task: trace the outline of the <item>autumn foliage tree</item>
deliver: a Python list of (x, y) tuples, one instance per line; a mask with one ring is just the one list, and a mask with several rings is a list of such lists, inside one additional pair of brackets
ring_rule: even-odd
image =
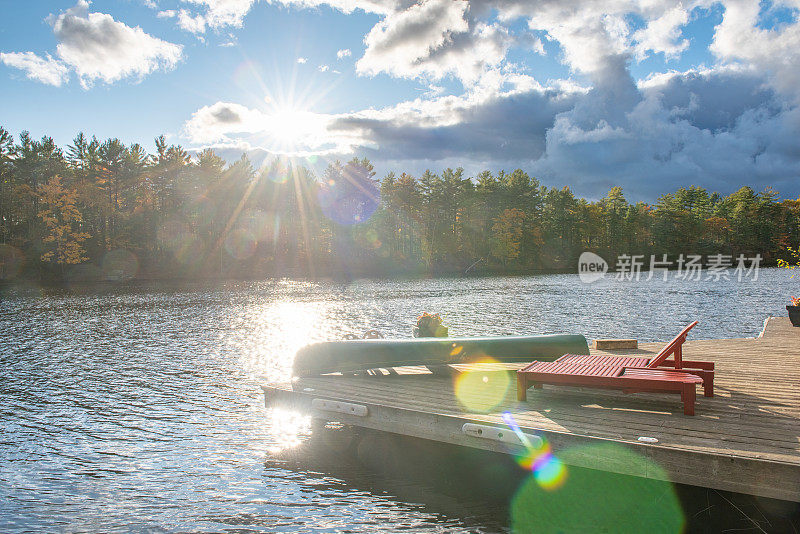
[(75, 190), (64, 188), (60, 177), (56, 176), (51, 179), (45, 184), (39, 186), (39, 205), (40, 209), (38, 216), (43, 222), (45, 230), (42, 240), (45, 247), (40, 259), (45, 262), (63, 266), (77, 264), (87, 260), (82, 244), (90, 236), (81, 230), (82, 216), (76, 205), (77, 194)]

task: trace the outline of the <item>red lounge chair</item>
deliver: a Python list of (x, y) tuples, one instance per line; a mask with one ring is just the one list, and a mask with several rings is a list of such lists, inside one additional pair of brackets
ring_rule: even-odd
[[(540, 388), (545, 384), (614, 389), (628, 393), (639, 392), (653, 392), (680, 393), (686, 415), (694, 415), (695, 391), (696, 384), (703, 383), (705, 396), (713, 396), (713, 363), (683, 361), (681, 347), (689, 331), (698, 323), (694, 321), (664, 347), (657, 355), (650, 359), (635, 357), (565, 355), (553, 362), (534, 362), (517, 372), (518, 401), (526, 400), (528, 387)], [(665, 370), (658, 366), (669, 366)]]
[(543, 384), (566, 385), (570, 386), (615, 389), (628, 393), (639, 392), (651, 392), (680, 393), (685, 415), (694, 415), (695, 393), (696, 384), (702, 383), (702, 378), (694, 374), (674, 370), (616, 367), (597, 365), (586, 365), (555, 361), (553, 362), (535, 362), (517, 372), (517, 386), (518, 400), (525, 401), (528, 387), (541, 388)]
[(674, 338), (663, 347), (659, 353), (650, 358), (631, 356), (589, 355), (577, 355), (567, 354), (557, 359), (558, 362), (569, 362), (584, 365), (600, 365), (604, 366), (651, 369), (660, 368), (674, 369), (697, 375), (703, 379), (704, 396), (713, 398), (714, 362), (691, 361), (682, 359), (682, 346), (689, 332), (699, 322), (695, 321), (686, 327)]

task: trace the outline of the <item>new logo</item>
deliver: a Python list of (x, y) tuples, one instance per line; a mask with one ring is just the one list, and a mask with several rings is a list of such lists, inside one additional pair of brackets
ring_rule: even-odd
[(584, 283), (591, 283), (603, 278), (608, 269), (608, 264), (603, 258), (596, 254), (587, 251), (582, 253), (579, 258), (578, 265), (578, 272), (580, 280)]

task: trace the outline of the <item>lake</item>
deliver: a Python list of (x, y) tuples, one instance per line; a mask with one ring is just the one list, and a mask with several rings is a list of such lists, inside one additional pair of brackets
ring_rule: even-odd
[(416, 316), (425, 311), (441, 313), (453, 336), (562, 333), (581, 333), (589, 337), (635, 337), (642, 341), (668, 340), (692, 320), (700, 320), (689, 339), (757, 336), (767, 315), (786, 315), (787, 296), (800, 293), (800, 281), (781, 269), (761, 269), (757, 279), (684, 281), (673, 278), (632, 281), (607, 278), (591, 284), (581, 283), (576, 275), (406, 280), (360, 280), (348, 284), (284, 279), (253, 282), (79, 286), (55, 290), (28, 286), (5, 289), (0, 296), (0, 531), (91, 531), (367, 532), (404, 530), (412, 532), (492, 532), (506, 528), (501, 508), (479, 502), (453, 502), (447, 491), (422, 479), (382, 478), (378, 470), (343, 464), (333, 468), (316, 458), (283, 460), (285, 452), (311, 436), (311, 428), (290, 414), (267, 412), (259, 387), (260, 380), (288, 378), (293, 354), (301, 345), (376, 328), (391, 338), (409, 337)]

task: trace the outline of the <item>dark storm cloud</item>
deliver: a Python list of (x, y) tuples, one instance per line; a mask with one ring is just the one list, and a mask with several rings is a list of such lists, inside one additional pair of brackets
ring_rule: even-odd
[(750, 72), (719, 71), (706, 73), (690, 72), (682, 76), (673, 76), (662, 86), (658, 88), (664, 107), (699, 128), (711, 130), (715, 132), (734, 128), (738, 119), (749, 110), (763, 109), (768, 115), (775, 115), (781, 112), (782, 105), (779, 98), (771, 88), (765, 86), (763, 79)]
[(535, 92), (496, 97), (483, 105), (470, 106), (458, 112), (458, 120), (456, 124), (441, 126), (425, 126), (413, 124), (400, 124), (395, 120), (370, 119), (352, 116), (339, 119), (331, 125), (331, 129), (345, 132), (353, 130), (365, 132), (364, 136), (375, 142), (379, 148), (361, 150), (381, 159), (433, 159), (444, 159), (452, 157), (490, 161), (498, 157), (526, 160), (536, 160), (544, 154), (546, 132), (552, 125), (556, 115), (573, 107), (575, 95), (562, 95), (552, 91)]
[[(660, 194), (681, 186), (700, 185), (726, 194), (746, 185), (758, 190), (771, 186), (788, 197), (800, 195), (800, 149), (795, 141), (800, 133), (800, 112), (769, 88), (752, 72), (727, 69), (676, 74), (649, 81), (639, 90), (624, 69), (616, 69), (617, 76), (610, 75), (587, 93), (529, 92), (490, 100), (460, 111), (455, 124), (426, 126), (392, 120), (350, 116), (337, 120), (331, 128), (342, 131), (358, 131), (375, 146), (356, 147), (355, 152), (378, 161), (401, 165), (404, 160), (414, 170), (457, 164), (472, 170), (523, 167), (553, 186), (569, 185), (580, 194), (595, 198), (604, 195), (609, 188), (620, 184), (633, 199), (653, 200)], [(387, 170), (407, 170), (386, 165)]]

